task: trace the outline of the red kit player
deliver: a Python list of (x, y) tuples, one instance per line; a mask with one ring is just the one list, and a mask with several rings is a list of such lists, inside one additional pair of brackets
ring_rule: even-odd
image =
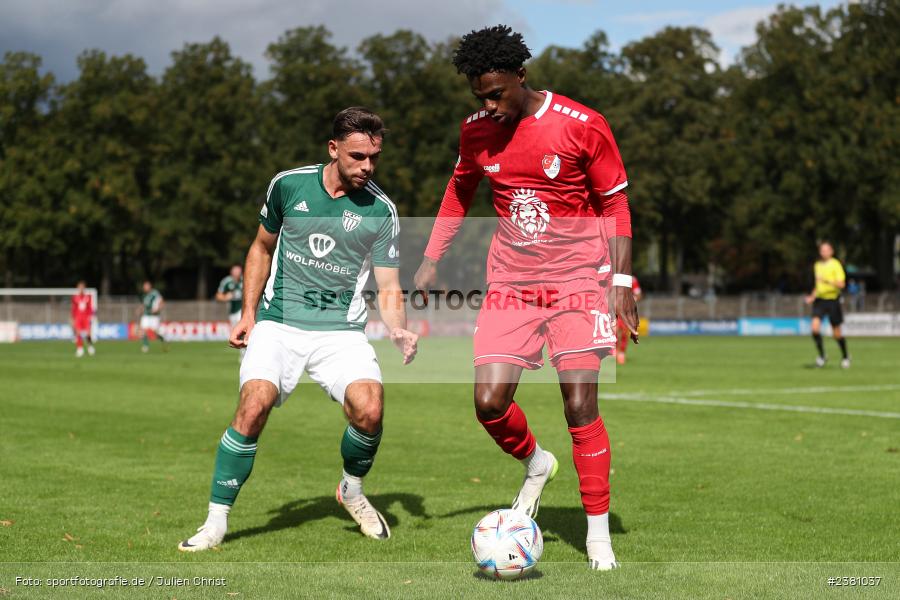
[[(626, 352), (630, 335), (628, 327), (623, 320), (618, 320), (617, 325), (617, 335), (616, 360), (619, 365), (624, 365), (626, 361)], [(642, 291), (637, 277), (632, 276), (632, 292), (636, 303), (639, 302), (642, 296)]]
[(85, 339), (87, 343), (87, 351), (89, 355), (93, 356), (95, 352), (91, 331), (92, 327), (92, 322), (96, 309), (94, 305), (92, 296), (85, 292), (85, 282), (80, 280), (77, 284), (77, 293), (71, 297), (71, 310), (70, 317), (76, 345), (76, 356), (81, 358), (84, 354), (84, 343)]
[(419, 290), (430, 290), (437, 278), (437, 266), (465, 217), (480, 179), (489, 178), (498, 224), (487, 258), (487, 290), (474, 332), (475, 378), (474, 398), (477, 418), (502, 450), (523, 462), (526, 478), (511, 506), (535, 517), (544, 487), (557, 471), (558, 459), (538, 445), (514, 396), (523, 369), (540, 368), (545, 344), (558, 376), (588, 528), (586, 544), (590, 568), (604, 571), (617, 566), (608, 530), (610, 443), (598, 409), (598, 374), (602, 357), (612, 352), (617, 341), (607, 300), (610, 283), (617, 313), (637, 342), (638, 315), (631, 290), (631, 228), (626, 174), (613, 136), (603, 115), (564, 96), (527, 87), (524, 63), (531, 56), (520, 35), (501, 25), (464, 35), (452, 61), (484, 108), (464, 120), (461, 126), (459, 160), (449, 182), (415, 284)]

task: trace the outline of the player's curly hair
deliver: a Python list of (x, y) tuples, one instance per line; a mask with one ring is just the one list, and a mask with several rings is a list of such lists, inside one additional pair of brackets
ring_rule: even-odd
[(513, 32), (510, 27), (503, 25), (497, 25), (472, 32), (463, 36), (459, 45), (453, 57), (453, 63), (459, 73), (463, 74), (470, 78), (479, 76), (489, 72), (498, 72), (502, 71), (511, 72), (518, 70), (532, 56), (520, 33)]

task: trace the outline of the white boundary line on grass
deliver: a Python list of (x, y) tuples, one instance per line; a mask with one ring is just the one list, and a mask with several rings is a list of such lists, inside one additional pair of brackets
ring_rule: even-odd
[(678, 390), (672, 394), (682, 397), (711, 396), (724, 395), (745, 395), (778, 394), (783, 395), (858, 392), (893, 391), (900, 391), (900, 384), (885, 384), (883, 385), (828, 386), (783, 388), (744, 388), (693, 390)]
[[(900, 413), (844, 408), (835, 408), (746, 402), (688, 398), (682, 397), (691, 393), (685, 392), (680, 395), (654, 395), (637, 393), (609, 394), (601, 394), (599, 399), (617, 401), (640, 402), (697, 406), (708, 406), (726, 408), (736, 408), (760, 410), (839, 415), (872, 417), (894, 419), (900, 419)], [(767, 390), (771, 393), (780, 393), (780, 390)], [(705, 395), (710, 390), (700, 394), (694, 393), (694, 395)], [(722, 390), (721, 393), (727, 394), (729, 390)], [(871, 386), (875, 387), (890, 387), (888, 386)], [(763, 389), (759, 393), (767, 393)]]

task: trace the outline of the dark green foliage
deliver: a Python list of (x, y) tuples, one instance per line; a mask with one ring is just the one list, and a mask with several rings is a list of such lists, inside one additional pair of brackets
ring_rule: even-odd
[[(324, 161), (333, 115), (349, 105), (369, 106), (383, 116), (389, 131), (377, 180), (396, 202), (402, 216), (434, 216), (456, 157), (460, 121), (478, 106), (452, 62), (458, 42), (430, 43), (419, 34), (404, 30), (368, 38), (353, 52), (335, 45), (323, 26), (288, 30), (267, 49), (271, 72), (255, 74), (221, 39), (182, 47), (160, 78), (147, 75), (142, 59), (87, 51), (78, 58), (80, 77), (62, 86), (40, 71), (40, 57), (8, 52), (0, 63), (0, 265), (5, 285), (67, 285), (82, 276), (109, 293), (131, 292), (141, 277), (196, 282), (170, 291), (176, 295), (209, 295), (216, 274), (243, 256), (256, 230), (255, 215), (271, 176), (281, 170)], [(841, 259), (876, 273), (882, 288), (894, 285), (893, 244), (900, 231), (900, 52), (900, 8), (896, 0), (871, 0), (830, 9), (783, 7), (757, 27), (758, 41), (744, 49), (736, 65), (723, 69), (709, 33), (698, 28), (668, 28), (613, 52), (599, 30), (579, 48), (549, 47), (528, 63), (530, 85), (570, 96), (601, 111), (611, 123), (629, 172), (637, 272), (657, 276), (657, 287), (678, 291), (684, 273), (718, 273), (718, 285), (733, 289), (772, 287), (776, 281), (805, 290), (817, 238), (832, 238)], [(492, 214), (485, 184), (471, 214)]]

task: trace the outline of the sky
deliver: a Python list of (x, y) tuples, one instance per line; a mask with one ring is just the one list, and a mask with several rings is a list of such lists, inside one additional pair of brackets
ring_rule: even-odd
[[(389, 34), (401, 28), (412, 29), (434, 42), (484, 26), (505, 23), (522, 32), (535, 55), (550, 45), (579, 48), (596, 30), (606, 31), (614, 50), (668, 26), (700, 26), (710, 30), (722, 51), (720, 62), (730, 64), (741, 47), (753, 42), (755, 24), (775, 10), (777, 3), (765, 0), (638, 0), (613, 2), (601, 0), (151, 0), (0, 0), (0, 51), (29, 51), (43, 56), (44, 67), (64, 82), (77, 76), (76, 57), (83, 49), (98, 48), (112, 54), (132, 53), (145, 59), (152, 74), (160, 74), (170, 62), (170, 53), (188, 42), (205, 42), (217, 34), (228, 42), (234, 53), (252, 64), (257, 78), (268, 78), (268, 64), (264, 57), (265, 48), (285, 31), (295, 27), (324, 24), (334, 34), (333, 42), (353, 49), (362, 39), (377, 33)], [(794, 0), (796, 6), (816, 4), (829, 8), (839, 4), (838, 0)]]

